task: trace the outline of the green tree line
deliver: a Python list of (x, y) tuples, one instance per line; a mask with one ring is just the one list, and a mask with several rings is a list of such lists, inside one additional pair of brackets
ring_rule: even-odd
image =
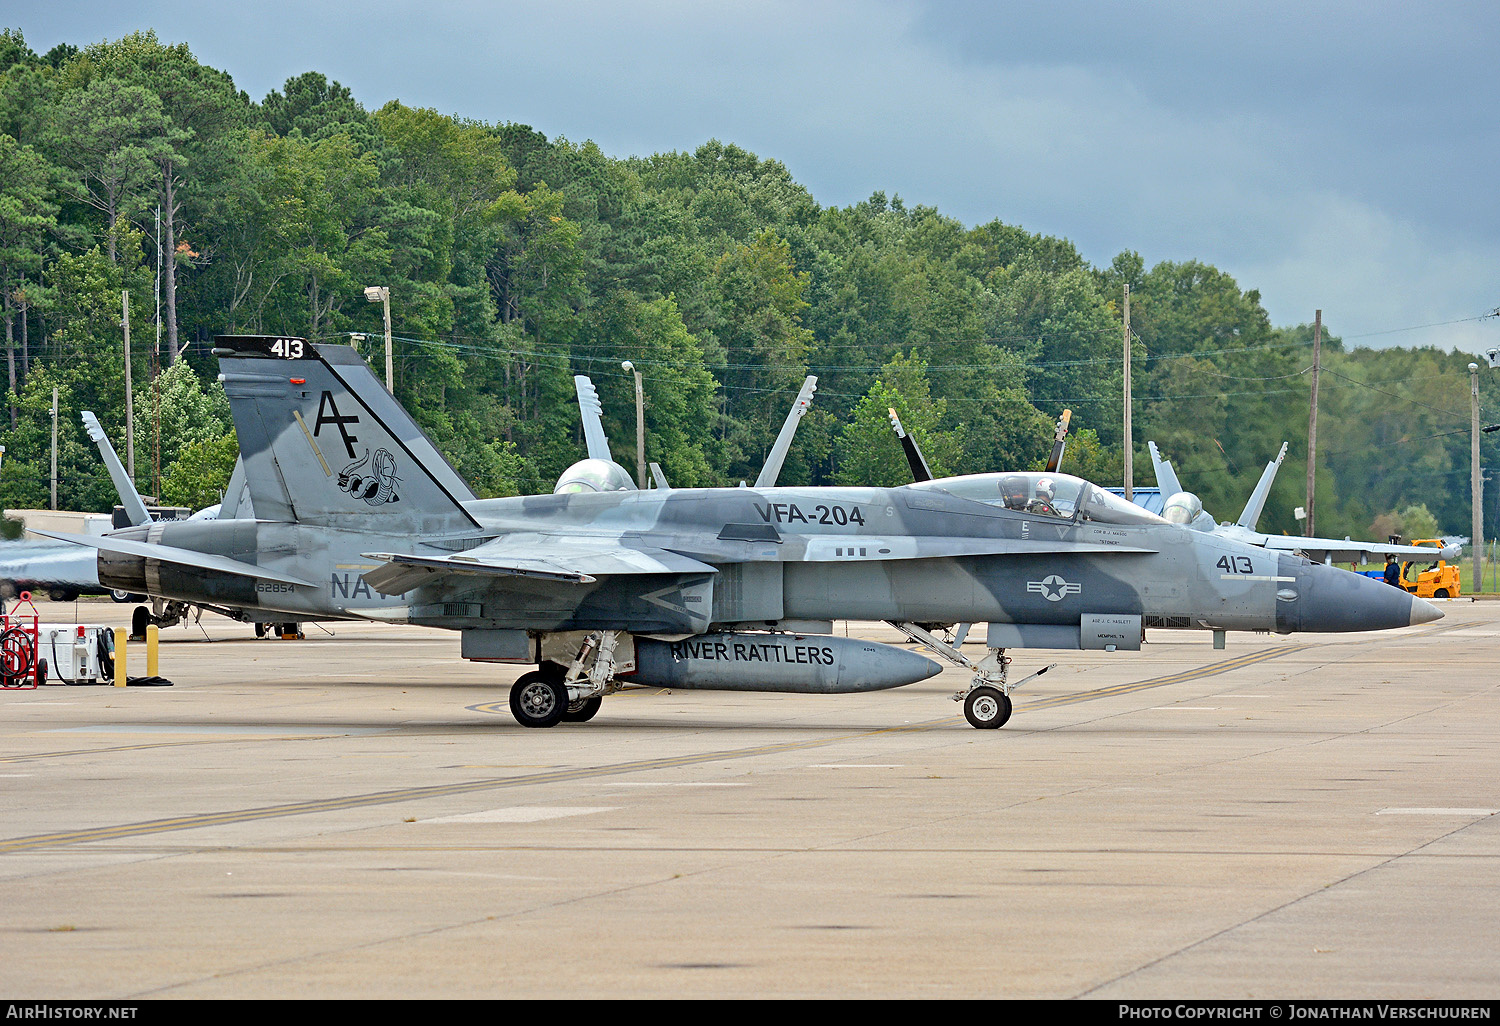
[[(1092, 267), (1070, 242), (995, 220), (974, 227), (884, 192), (846, 208), (823, 206), (776, 161), (715, 140), (689, 151), (623, 158), (515, 123), (490, 124), (391, 102), (369, 111), (341, 84), (309, 71), (256, 102), (182, 44), (163, 44), (153, 32), (36, 55), (15, 28), (0, 33), (0, 277), (7, 378), (0, 502), (13, 509), (48, 505), (53, 388), (59, 393), (59, 506), (107, 510), (116, 500), (77, 414), (92, 409), (124, 453), (124, 318), (130, 310), (136, 481), (164, 503), (201, 506), (217, 499), (237, 452), (211, 349), (218, 333), (278, 333), (354, 345), (383, 368), (383, 315), (363, 289), (383, 285), (391, 295), (396, 394), (481, 496), (545, 492), (584, 449), (571, 375), (594, 377), (617, 459), (634, 466), (635, 403), (627, 359), (644, 375), (646, 452), (677, 486), (753, 481), (804, 376), (816, 373), (820, 387), (781, 476), (784, 484), (899, 484), (907, 472), (886, 416), (893, 407), (943, 474), (1040, 467), (1063, 409), (1074, 425), (1065, 469), (1113, 486), (1123, 475), (1123, 300), (1129, 285), (1136, 483), (1151, 483), (1145, 441), (1152, 438), (1220, 519), (1234, 519), (1265, 462), (1293, 442), (1262, 527), (1297, 532), (1292, 510), (1304, 500), (1312, 325), (1272, 326), (1256, 292), (1204, 262), (1148, 264), (1134, 251)], [(1365, 536), (1420, 505), (1444, 532), (1468, 533), (1468, 356), (1429, 350), (1347, 348), (1325, 331), (1320, 400), (1317, 529)]]

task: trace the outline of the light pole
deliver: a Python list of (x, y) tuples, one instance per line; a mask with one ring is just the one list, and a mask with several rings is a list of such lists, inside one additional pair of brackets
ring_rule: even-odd
[(365, 298), (372, 303), (379, 302), (383, 304), (385, 343), (385, 371), (387, 390), (393, 394), (393, 370), (392, 341), (389, 288), (384, 286), (371, 286), (364, 289)]
[(1468, 363), (1471, 380), (1471, 491), (1472, 521), (1471, 527), (1474, 575), (1472, 593), (1478, 594), (1482, 588), (1482, 481), (1479, 450), (1478, 363)]
[(646, 486), (646, 463), (644, 455), (643, 383), (640, 371), (636, 369), (631, 361), (624, 361), (621, 366), (624, 370), (632, 372), (634, 376), (636, 411), (636, 448), (638, 488), (644, 490)]

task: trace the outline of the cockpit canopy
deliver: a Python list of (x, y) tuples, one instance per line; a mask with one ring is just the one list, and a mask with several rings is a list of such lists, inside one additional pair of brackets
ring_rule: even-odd
[(1162, 515), (1168, 522), (1191, 526), (1203, 511), (1203, 504), (1196, 494), (1188, 492), (1179, 492), (1171, 495), (1165, 501)]
[(1070, 475), (1044, 472), (1022, 473), (969, 475), (931, 480), (910, 486), (919, 489), (942, 491), (959, 497), (1019, 511), (1065, 520), (1079, 520), (1128, 525), (1162, 524), (1165, 520), (1113, 493)]
[(574, 463), (560, 476), (554, 490), (554, 494), (622, 491), (635, 489), (636, 485), (626, 470), (618, 464), (608, 460), (589, 458)]

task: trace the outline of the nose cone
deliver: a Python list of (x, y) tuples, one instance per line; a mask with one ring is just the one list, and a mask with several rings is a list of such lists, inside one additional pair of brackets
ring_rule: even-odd
[(1282, 564), (1282, 577), (1295, 577), (1295, 584), (1278, 592), (1277, 615), (1277, 632), (1343, 632), (1393, 629), (1429, 622), (1444, 616), (1435, 606), (1381, 580), (1349, 572), (1333, 566), (1299, 562), (1293, 565)]
[(1413, 597), (1412, 601), (1410, 625), (1416, 625), (1433, 621), (1443, 617), (1444, 613), (1431, 603), (1421, 599)]

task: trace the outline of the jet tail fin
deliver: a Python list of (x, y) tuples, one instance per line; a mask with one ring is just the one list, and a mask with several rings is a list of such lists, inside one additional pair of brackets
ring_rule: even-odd
[(218, 336), (215, 347), (236, 428), (250, 501), (258, 519), (417, 534), (472, 533), (479, 526), (462, 504), (475, 498), (468, 486), (350, 346), (314, 345), (299, 338), (272, 336)]
[(800, 420), (810, 406), (817, 381), (816, 376), (807, 376), (784, 422), (780, 432), (755, 483), (756, 488), (775, 486)]
[(89, 436), (96, 444), (121, 501), (122, 507), (131, 526), (138, 526), (150, 523), (152, 519), (144, 502), (127, 474), (106, 434), (94, 413), (90, 411), (83, 411), (81, 417)]
[(1183, 491), (1180, 483), (1170, 462), (1161, 456), (1155, 441), (1148, 441), (1148, 447), (1152, 460), (1159, 489), (1164, 499)]
[(1046, 466), (1046, 471), (1052, 473), (1058, 472), (1060, 467), (1066, 444), (1066, 439), (1071, 418), (1071, 410), (1065, 409), (1057, 422), (1055, 431), (1053, 448)]
[(574, 381), (580, 407), (582, 422), (589, 458), (613, 462), (606, 433), (602, 424), (602, 405), (598, 397), (597, 391), (590, 378), (584, 375), (574, 375)]
[(249, 497), (245, 479), (244, 463), (242, 458), (237, 458), (217, 514), (219, 519), (254, 519), (253, 503)]
[(1289, 443), (1283, 443), (1278, 456), (1266, 466), (1238, 521), (1238, 525), (1254, 531), (1261, 515), (1277, 472), (1287, 453)]
[(908, 462), (914, 482), (933, 480), (933, 475), (915, 440), (904, 429), (894, 408), (888, 408), (889, 419), (902, 447)]

